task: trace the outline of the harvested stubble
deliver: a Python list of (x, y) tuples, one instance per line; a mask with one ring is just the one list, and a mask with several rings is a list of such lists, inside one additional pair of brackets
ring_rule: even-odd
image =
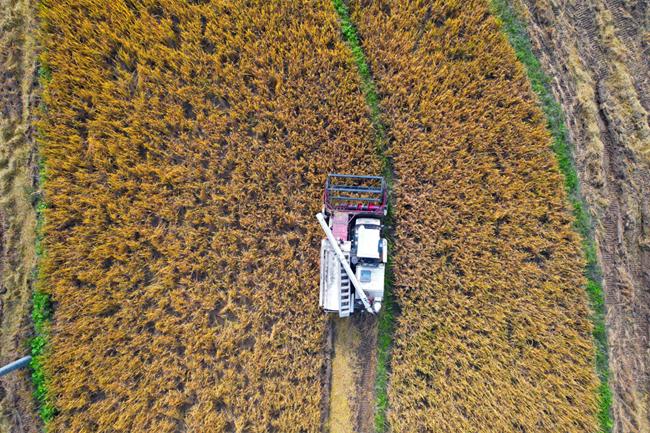
[(594, 355), (579, 240), (572, 227), (572, 219), (543, 119), (522, 68), (483, 1), (422, 1), (416, 2), (355, 0), (350, 3), (376, 81), (388, 130), (395, 178), (395, 298), (402, 312), (396, 320), (389, 393), (389, 421), (393, 432), (597, 432)]
[(44, 155), (47, 159), (45, 288), (52, 294), (55, 308), (47, 367), (50, 377), (50, 394), (60, 413), (49, 426), (52, 431), (320, 432), (321, 400), (325, 320), (317, 306), (319, 228), (312, 216), (320, 209), (321, 188), (327, 171), (378, 173), (365, 105), (350, 52), (341, 40), (335, 13), (328, 1), (215, 1), (209, 2), (45, 1), (42, 7), (45, 52), (42, 60), (52, 69), (52, 80), (45, 92), (47, 115), (42, 123)]

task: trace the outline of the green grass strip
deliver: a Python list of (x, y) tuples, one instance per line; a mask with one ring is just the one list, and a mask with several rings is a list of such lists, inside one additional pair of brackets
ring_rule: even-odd
[[(390, 192), (393, 185), (392, 165), (385, 153), (387, 149), (386, 127), (382, 121), (377, 90), (366, 58), (360, 43), (356, 27), (352, 24), (347, 6), (343, 0), (332, 0), (333, 5), (339, 17), (342, 33), (345, 40), (350, 48), (361, 78), (361, 89), (370, 110), (370, 118), (375, 138), (376, 151), (382, 163), (382, 173), (387, 183)], [(378, 348), (375, 387), (376, 400), (375, 415), (375, 430), (379, 433), (384, 433), (388, 429), (387, 416), (388, 402), (387, 387), (388, 381), (395, 309), (392, 291), (394, 279), (392, 259), (390, 256), (386, 268), (386, 283), (382, 309), (378, 318)], [(385, 224), (390, 228), (394, 228), (393, 206), (391, 198)], [(394, 251), (394, 239), (388, 235), (389, 251)]]
[[(32, 371), (32, 380), (34, 387), (34, 397), (38, 403), (40, 416), (45, 426), (46, 432), (48, 424), (57, 413), (48, 391), (49, 378), (44, 367), (44, 360), (47, 355), (49, 336), (49, 326), (53, 313), (51, 300), (49, 295), (42, 290), (45, 280), (40, 264), (45, 256), (45, 250), (43, 245), (45, 213), (47, 206), (42, 194), (37, 194), (36, 211), (37, 216), (36, 233), (36, 246), (37, 264), (34, 274), (35, 287), (32, 297), (32, 318), (36, 335), (30, 341), (32, 360), (30, 364)], [(39, 188), (42, 193), (47, 176), (45, 159), (40, 151), (41, 137), (38, 137), (37, 141), (39, 149)], [(47, 66), (42, 65), (39, 69), (39, 82), (42, 89), (46, 87), (51, 79), (51, 72)], [(42, 103), (39, 108), (41, 117), (47, 115), (47, 109)]]
[(492, 12), (498, 19), (502, 29), (516, 53), (518, 59), (525, 67), (529, 79), (547, 119), (547, 125), (552, 137), (552, 147), (556, 155), (573, 210), (575, 228), (581, 236), (584, 253), (587, 261), (585, 273), (588, 280), (586, 288), (592, 309), (593, 335), (596, 346), (596, 354), (595, 367), (601, 383), (598, 389), (599, 412), (598, 416), (601, 432), (608, 433), (612, 430), (612, 417), (611, 412), (612, 394), (608, 384), (609, 375), (605, 321), (605, 309), (602, 285), (602, 276), (597, 262), (596, 251), (591, 222), (586, 205), (580, 194), (578, 178), (573, 158), (562, 108), (552, 94), (550, 80), (543, 70), (542, 65), (533, 52), (531, 43), (524, 22), (506, 0), (490, 0)]

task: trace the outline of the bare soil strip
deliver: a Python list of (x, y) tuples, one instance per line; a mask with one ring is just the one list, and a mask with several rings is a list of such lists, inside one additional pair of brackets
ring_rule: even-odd
[(346, 319), (333, 318), (334, 330), (334, 344), (333, 351), (328, 431), (332, 433), (362, 433), (374, 431), (374, 415), (377, 335), (377, 329), (376, 318), (363, 314)]
[(584, 0), (570, 3), (559, 1), (516, 0), (516, 4), (529, 24), (529, 31), (537, 53), (549, 74), (554, 77), (553, 91), (564, 107), (582, 187), (595, 221), (595, 234), (599, 258), (604, 274), (611, 382), (614, 394), (613, 411), (615, 432), (631, 432), (650, 431), (650, 362), (648, 356), (650, 345), (650, 132), (648, 113), (650, 109), (650, 66), (647, 60), (650, 9), (646, 2), (625, 2), (613, 0)]
[[(33, 206), (37, 185), (36, 150), (32, 125), (32, 114), (36, 101), (36, 54), (34, 6), (30, 0), (0, 0), (0, 330), (0, 365), (9, 362), (29, 352), (27, 341), (32, 331), (30, 316), (32, 275), (35, 264), (35, 210)], [(0, 432), (39, 432), (40, 422), (36, 415), (31, 395), (29, 371), (25, 370), (0, 379)]]
[(332, 374), (330, 402), (329, 433), (354, 433), (353, 424), (353, 401), (356, 389), (355, 382), (360, 366), (356, 356), (361, 336), (349, 320), (336, 318), (334, 323), (335, 331), (334, 349), (332, 363)]

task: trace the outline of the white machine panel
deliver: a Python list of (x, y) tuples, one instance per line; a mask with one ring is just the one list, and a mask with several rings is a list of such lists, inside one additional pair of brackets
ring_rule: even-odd
[(384, 291), (385, 268), (383, 263), (378, 266), (373, 266), (373, 267), (361, 265), (357, 266), (355, 274), (360, 283), (362, 288), (369, 298), (377, 298), (382, 299)]

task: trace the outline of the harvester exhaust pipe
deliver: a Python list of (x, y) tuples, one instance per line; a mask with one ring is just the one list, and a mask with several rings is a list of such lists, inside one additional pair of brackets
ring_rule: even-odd
[(371, 314), (375, 314), (375, 312), (371, 306), (367, 297), (361, 288), (361, 285), (352, 270), (344, 255), (337, 242), (322, 213), (318, 213), (316, 216), (330, 244), (354, 287), (356, 295), (361, 299), (366, 310)]

